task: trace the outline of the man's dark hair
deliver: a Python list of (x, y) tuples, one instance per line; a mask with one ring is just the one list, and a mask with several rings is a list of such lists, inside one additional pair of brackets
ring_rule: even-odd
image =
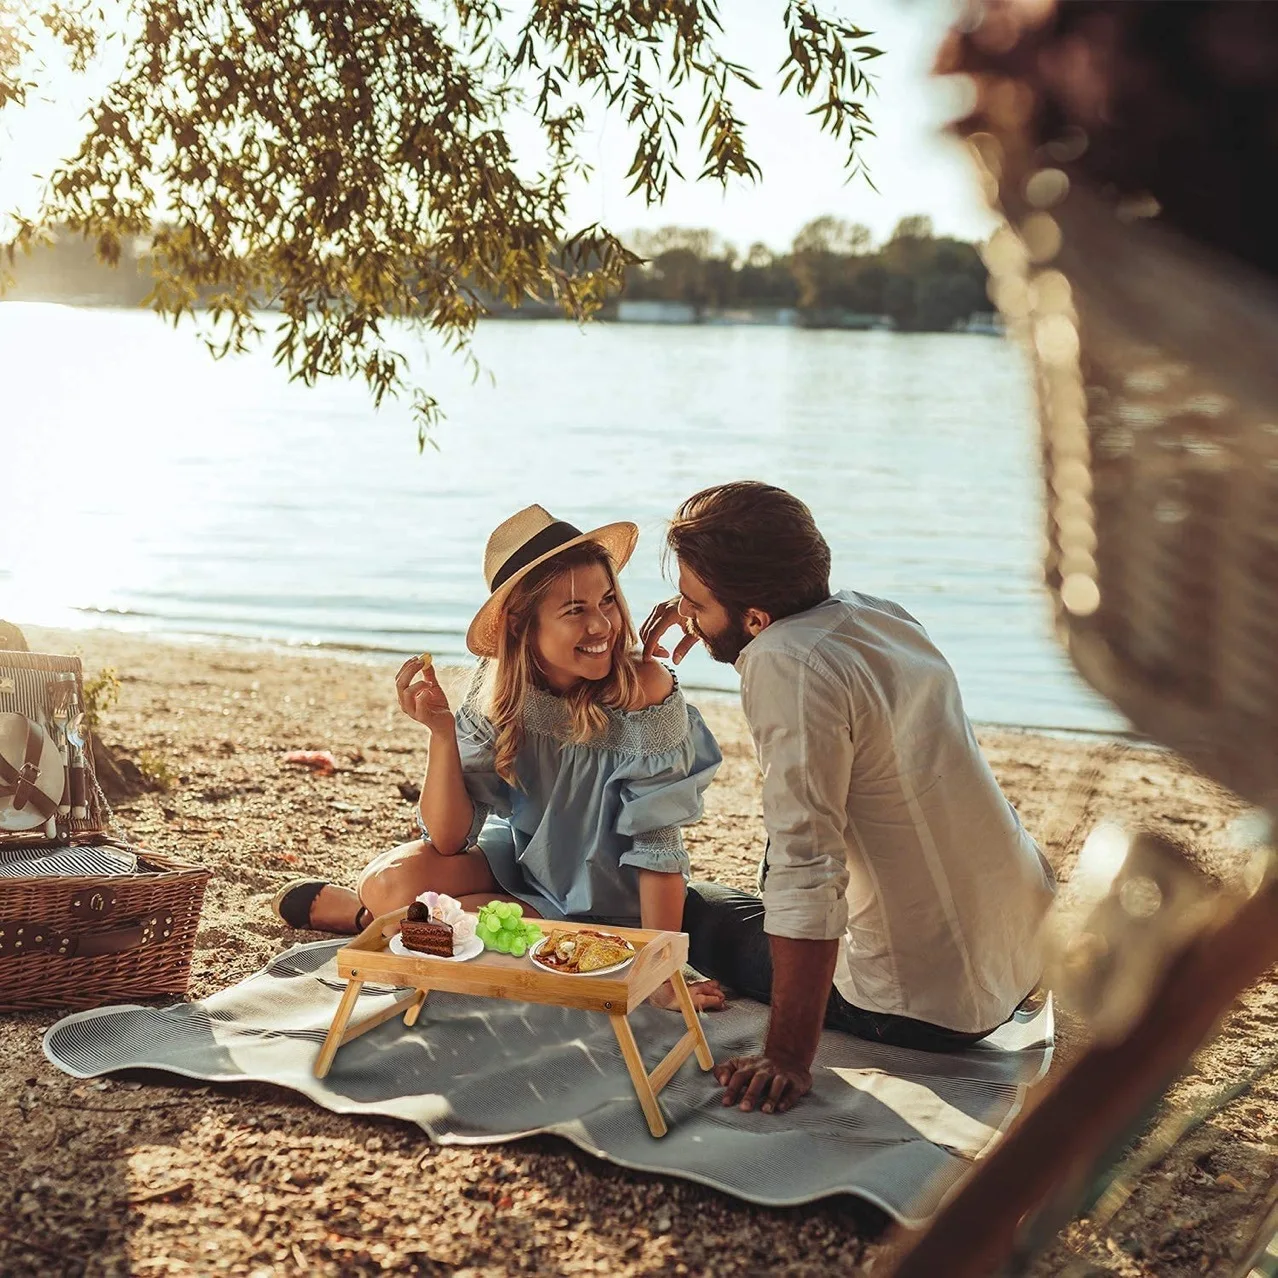
[(829, 597), (830, 551), (807, 506), (795, 496), (775, 486), (755, 481), (739, 481), (706, 488), (684, 501), (673, 518), (667, 536), (668, 548), (705, 583), (716, 599), (736, 615), (755, 607), (777, 620), (815, 606)]

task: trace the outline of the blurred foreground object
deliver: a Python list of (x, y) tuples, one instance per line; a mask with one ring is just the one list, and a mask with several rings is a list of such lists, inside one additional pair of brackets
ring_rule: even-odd
[(1087, 1051), (1053, 1082), (945, 1205), (925, 1232), (904, 1244), (889, 1272), (895, 1278), (987, 1278), (994, 1274), (1020, 1274), (1087, 1198), (1097, 1168), (1157, 1101), (1201, 1043), (1210, 1036), (1235, 995), (1278, 958), (1278, 880), (1270, 873), (1249, 896), (1218, 892), (1188, 868), (1177, 849), (1148, 834), (1130, 838), (1111, 828), (1097, 833), (1112, 844), (1107, 853), (1121, 864), (1077, 933), (1076, 944), (1059, 948), (1052, 978), (1063, 999), (1085, 1011), (1097, 1032)]
[(1179, 750), (1201, 770), (1257, 804), (1278, 808), (1278, 360), (1278, 241), (1273, 222), (1278, 136), (1278, 6), (1244, 3), (990, 2), (979, 8), (973, 29), (950, 39), (941, 69), (971, 74), (977, 91), (975, 111), (959, 125), (983, 170), (986, 191), (1009, 219), (987, 250), (995, 301), (1028, 344), (1036, 370), (1048, 495), (1048, 578), (1063, 639), (1080, 671), (1149, 737)]
[[(1141, 733), (1182, 753), (1201, 771), (1274, 814), (1278, 809), (1278, 366), (1278, 242), (1272, 216), (1278, 139), (1278, 5), (1187, 0), (982, 0), (946, 42), (937, 69), (973, 79), (974, 109), (956, 128), (972, 147), (989, 199), (1009, 220), (988, 247), (992, 297), (1032, 354), (1039, 402), (1048, 515), (1047, 578), (1062, 639), (1081, 674), (1125, 713)], [(1218, 891), (1160, 839), (1102, 827), (1090, 837), (1071, 888), (1084, 907), (1056, 925), (1054, 984), (1091, 1024), (1093, 1045), (1056, 1080), (894, 1265), (897, 1278), (1018, 1271), (1082, 1203), (1098, 1162), (1171, 1082), (1241, 990), (1278, 959), (1278, 886), (1272, 850), (1260, 851), (1242, 890)]]

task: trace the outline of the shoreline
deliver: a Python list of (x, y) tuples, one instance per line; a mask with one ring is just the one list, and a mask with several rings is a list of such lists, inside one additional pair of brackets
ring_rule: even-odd
[[(331, 641), (293, 641), (211, 633), (128, 630), (107, 625), (79, 627), (33, 625), (15, 622), (31, 642), (31, 635), (45, 635), (57, 644), (72, 645), (59, 650), (74, 651), (82, 636), (101, 634), (147, 643), (166, 644), (182, 648), (242, 650), (247, 653), (268, 652), (276, 655), (324, 658), (359, 666), (390, 667), (414, 654), (415, 650), (394, 651), (383, 647), (345, 645)], [(974, 728), (1103, 742), (1114, 741), (1157, 750), (1163, 748), (1134, 732), (1100, 727), (1037, 724), (983, 719), (972, 719)], [(680, 679), (684, 692), (729, 705), (739, 705), (739, 692)], [(459, 671), (473, 669), (474, 661), (461, 662), (448, 657), (439, 666), (440, 670)]]
[[(850, 312), (843, 308), (805, 308), (768, 302), (731, 306), (704, 306), (676, 299), (631, 299), (629, 308), (621, 304), (626, 299), (614, 298), (586, 322), (609, 326), (777, 328), (814, 332), (887, 333), (898, 336), (1010, 336), (989, 311), (974, 311), (945, 327), (898, 327), (887, 314)], [(155, 314), (152, 306), (95, 292), (63, 296), (27, 296), (16, 287), (0, 298), (0, 304), (61, 307), (78, 310), (111, 310)], [(555, 303), (531, 303), (522, 307), (489, 309), (477, 318), (480, 324), (574, 323)], [(254, 313), (264, 315), (283, 314), (279, 306), (255, 306)], [(190, 309), (201, 316), (210, 312), (213, 307), (198, 302)]]
[[(882, 1251), (882, 1223), (871, 1209), (842, 1197), (791, 1210), (763, 1210), (698, 1186), (594, 1161), (553, 1137), (474, 1147), (430, 1145), (410, 1123), (325, 1112), (294, 1094), (255, 1084), (188, 1086), (149, 1072), (84, 1083), (55, 1071), (41, 1056), (41, 1036), (58, 1012), (0, 1016), (0, 1128), (7, 1136), (15, 1210), (0, 1243), (0, 1273), (43, 1278), (47, 1257), (19, 1246), (25, 1237), (74, 1257), (91, 1245), (94, 1272), (209, 1273), (215, 1249), (220, 1273), (416, 1272), (424, 1255), (440, 1273), (606, 1273), (623, 1278), (669, 1273), (739, 1278), (764, 1271), (804, 1278), (861, 1268)], [(171, 775), (171, 785), (116, 805), (119, 826), (138, 847), (201, 863), (212, 870), (194, 950), (189, 998), (201, 1000), (259, 970), (276, 954), (317, 934), (286, 929), (269, 911), (276, 889), (301, 874), (350, 883), (373, 855), (417, 834), (401, 784), (421, 782), (425, 732), (398, 710), (385, 668), (319, 653), (171, 643), (109, 631), (28, 629), (32, 647), (72, 641), (90, 673), (114, 665), (121, 681), (120, 701), (103, 719), (101, 738), (132, 760), (157, 760)], [(1058, 874), (1064, 900), (1082, 841), (1104, 819), (1151, 828), (1180, 842), (1193, 866), (1219, 883), (1240, 883), (1250, 855), (1235, 833), (1247, 807), (1164, 750), (982, 727), (978, 739), (1004, 791)], [(1122, 1253), (1124, 1278), (1187, 1278), (1260, 1213), (1278, 1169), (1278, 1077), (1270, 1075), (1228, 1102), (1202, 1127), (1136, 1179), (1130, 1200), (1107, 1230), (1076, 1222), (1030, 1271), (1037, 1278), (1061, 1273), (1081, 1255), (1105, 1267)], [(697, 699), (725, 759), (706, 795), (705, 816), (685, 833), (694, 876), (750, 889), (764, 846), (758, 769), (746, 725), (734, 698)], [(1210, 1101), (1272, 1051), (1278, 1036), (1278, 981), (1273, 972), (1238, 997), (1219, 1037), (1198, 1052), (1156, 1116)], [(1076, 1013), (1060, 1003), (1054, 1073), (1078, 1054), (1085, 1035)], [(332, 749), (341, 769), (325, 778), (283, 763), (291, 749)], [(1169, 1215), (1186, 1223), (1168, 1243)]]

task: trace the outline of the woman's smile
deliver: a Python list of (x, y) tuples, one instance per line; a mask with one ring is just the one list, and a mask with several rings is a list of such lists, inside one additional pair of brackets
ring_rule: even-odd
[(602, 564), (593, 563), (572, 569), (552, 584), (539, 604), (535, 642), (540, 667), (549, 686), (556, 691), (565, 691), (581, 680), (595, 682), (607, 678), (627, 624), (617, 594), (615, 582)]

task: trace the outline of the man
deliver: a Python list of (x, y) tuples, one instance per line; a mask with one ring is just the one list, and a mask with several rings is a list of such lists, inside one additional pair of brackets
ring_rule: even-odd
[(668, 545), (678, 560), (680, 596), (656, 608), (642, 629), (646, 655), (667, 655), (660, 638), (675, 624), (685, 631), (672, 656), (677, 663), (699, 640), (715, 660), (734, 663), (742, 679), (742, 702), (762, 771), (767, 850), (760, 872), (760, 897), (709, 883), (690, 886), (684, 920), (696, 969), (772, 1006), (763, 1054), (724, 1061), (715, 1070), (726, 1103), (783, 1113), (808, 1091), (822, 1024), (887, 1043), (950, 1051), (976, 1041), (1007, 1020), (1041, 975), (1036, 932), (1055, 888), (1052, 872), (1003, 795), (978, 746), (951, 669), (919, 623), (896, 604), (851, 591), (829, 592), (830, 552), (807, 507), (790, 493), (759, 482), (738, 482), (707, 489), (683, 502), (668, 531)]

